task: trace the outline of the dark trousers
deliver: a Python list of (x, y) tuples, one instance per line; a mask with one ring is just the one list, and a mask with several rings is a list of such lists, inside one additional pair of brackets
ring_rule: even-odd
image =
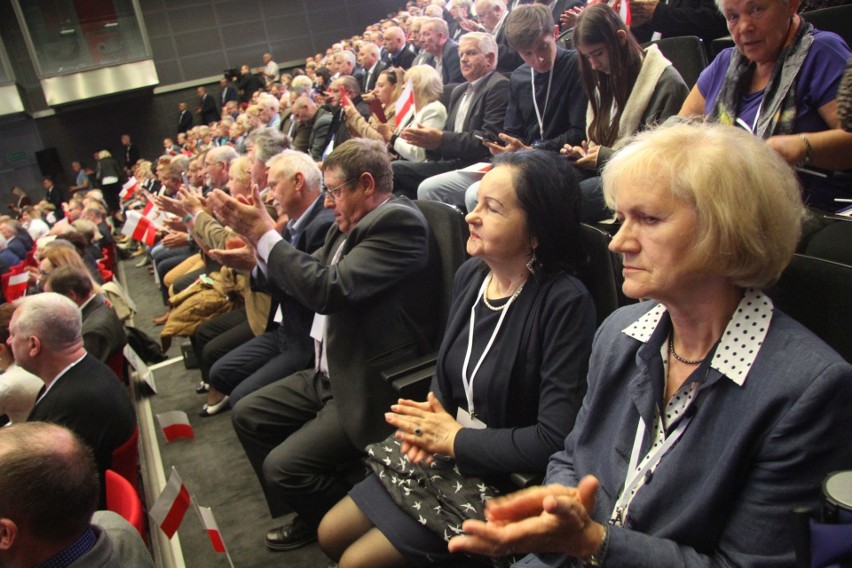
[(346, 495), (351, 485), (336, 474), (340, 467), (362, 456), (364, 452), (352, 444), (341, 425), (328, 378), (310, 369), (293, 374), (244, 397), (232, 411), (232, 421), (237, 435), (263, 487), (272, 516), (277, 517), (293, 509), (311, 526), (316, 527), (327, 511)]
[(210, 369), (217, 360), (235, 348), (252, 339), (254, 335), (248, 323), (245, 308), (242, 307), (218, 316), (203, 323), (198, 327), (191, 340), (195, 352), (199, 362), (202, 378), (205, 382), (209, 382)]
[(237, 347), (216, 361), (210, 369), (209, 381), (218, 391), (230, 395), (230, 403), (232, 407), (245, 396), (261, 388), (300, 370), (310, 367), (313, 359), (313, 342), (309, 336), (298, 339), (288, 338), (283, 327), (278, 326), (273, 330), (262, 334)]

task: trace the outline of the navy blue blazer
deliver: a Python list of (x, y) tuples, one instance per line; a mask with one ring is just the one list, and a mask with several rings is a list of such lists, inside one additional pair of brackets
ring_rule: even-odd
[[(741, 386), (710, 365), (709, 358), (696, 372), (708, 385), (699, 392), (692, 422), (632, 501), (625, 527), (611, 527), (605, 562), (607, 567), (716, 566), (794, 567), (794, 523), (789, 509), (795, 504), (817, 505), (822, 479), (831, 471), (852, 468), (852, 367), (811, 332), (775, 308), (767, 334)], [(624, 483), (640, 412), (647, 423), (662, 396), (664, 377), (660, 351), (672, 328), (666, 312), (645, 344), (621, 332), (657, 305), (653, 301), (617, 309), (601, 326), (595, 339), (589, 370), (589, 388), (573, 432), (566, 440), (564, 450), (552, 456), (546, 482), (574, 486), (584, 475), (595, 475), (601, 481), (593, 516), (597, 522), (607, 522)], [(566, 565), (568, 558), (528, 557), (520, 565)], [(650, 445), (650, 427), (643, 441), (643, 453)]]

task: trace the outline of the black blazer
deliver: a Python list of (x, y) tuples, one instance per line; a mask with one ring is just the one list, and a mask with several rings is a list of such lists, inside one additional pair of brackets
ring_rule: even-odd
[(427, 158), (432, 161), (457, 159), (466, 162), (472, 163), (489, 157), (489, 151), (476, 136), (486, 133), (496, 136), (502, 130), (506, 109), (508, 104), (509, 80), (502, 74), (495, 72), (486, 77), (475, 93), (464, 122), (464, 127), (461, 133), (454, 132), (455, 121), (462, 98), (468, 87), (467, 82), (458, 85), (451, 94), (448, 114), (440, 147), (435, 150), (427, 150)]
[(409, 43), (405, 43), (398, 54), (390, 56), (390, 66), (402, 68), (406, 70), (411, 67), (416, 56), (416, 55)]
[[(451, 83), (457, 83), (465, 81), (460, 69), (460, 63), (458, 51), (458, 43), (450, 39), (448, 39), (444, 46), (442, 53), (442, 79), (444, 85)], [(436, 67), (435, 56), (429, 55), (427, 59), (427, 64)]]
[[(290, 296), (311, 310), (328, 316), (327, 351), (331, 386), (341, 424), (355, 447), (360, 448), (385, 438), (391, 431), (383, 415), (397, 398), (396, 392), (379, 376), (382, 370), (409, 360), (434, 348), (438, 332), (437, 315), (439, 260), (430, 250), (429, 228), (418, 208), (408, 198), (392, 197), (388, 202), (365, 215), (347, 235), (340, 232), (337, 224), (332, 224), (322, 248), (312, 255), (302, 252), (283, 240), (274, 246), (268, 258), (267, 287), (274, 294)], [(331, 261), (344, 239), (342, 257), (332, 266)]]
[(29, 416), (27, 421), (43, 421), (63, 425), (76, 433), (92, 448), (101, 481), (101, 504), (105, 506), (104, 473), (111, 465), (113, 451), (129, 439), (136, 425), (135, 413), (126, 389), (107, 366), (88, 353), (82, 360), (61, 376), (43, 398), (37, 402)]
[(238, 101), (238, 96), (237, 89), (229, 83), (228, 85), (221, 90), (219, 100), (222, 108), (224, 108), (225, 104), (230, 101)]
[(183, 133), (187, 131), (192, 128), (193, 124), (193, 117), (192, 113), (188, 109), (180, 112), (177, 133)]
[(92, 299), (82, 310), (82, 331), (84, 346), (87, 352), (94, 357), (105, 363), (110, 355), (122, 349), (127, 341), (124, 327), (112, 307), (108, 305), (102, 296), (96, 294)]
[(205, 94), (201, 99), (200, 114), (203, 125), (208, 125), (212, 122), (218, 121), (220, 117), (220, 112), (218, 109), (215, 99), (209, 94)]

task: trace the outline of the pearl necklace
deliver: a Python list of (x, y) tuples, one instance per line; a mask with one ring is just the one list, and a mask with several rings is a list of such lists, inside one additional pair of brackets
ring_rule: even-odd
[(495, 306), (490, 303), (487, 298), (487, 290), (494, 275), (490, 274), (487, 277), (488, 280), (486, 284), (485, 289), (482, 294), (484, 304), (489, 309), (496, 312), (502, 311), (513, 301), (518, 297), (522, 290), (526, 281), (522, 282), (507, 302), (499, 306)]
[(674, 345), (673, 332), (669, 337), (669, 353), (678, 361), (685, 364), (690, 365), (696, 365), (701, 364), (704, 360), (704, 358), (697, 360), (692, 360), (686, 359), (678, 355), (675, 350)]

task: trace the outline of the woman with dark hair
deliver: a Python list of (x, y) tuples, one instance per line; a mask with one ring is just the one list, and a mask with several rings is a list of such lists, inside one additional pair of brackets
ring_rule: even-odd
[(587, 222), (599, 221), (609, 215), (603, 196), (599, 172), (615, 149), (619, 148), (633, 134), (677, 114), (688, 94), (688, 88), (679, 74), (654, 44), (644, 51), (615, 11), (606, 4), (595, 4), (584, 9), (578, 18), (573, 37), (578, 52), (581, 81), (589, 102), (587, 113), (587, 141), (579, 146), (566, 145), (561, 151), (587, 176), (580, 185), (583, 196), (583, 220)]
[(385, 120), (381, 120), (374, 112), (369, 121), (365, 120), (349, 98), (342, 102), (350, 134), (354, 137), (362, 137), (380, 141), (385, 141), (384, 135), (375, 128), (380, 124), (395, 124), (395, 104), (401, 93), (403, 86), (403, 70), (399, 68), (390, 68), (382, 71), (377, 80), (373, 93), (375, 97), (382, 105)]
[(571, 275), (585, 256), (579, 239), (579, 195), (575, 176), (566, 161), (551, 153), (536, 150), (500, 155), (478, 189), (478, 205), (466, 218), (471, 230), (466, 250), (474, 257), (461, 266), (456, 275), (454, 297), (428, 401), (400, 400), (385, 417), (397, 431), (391, 437), (368, 448), (368, 462), (374, 472), (326, 515), (319, 529), (320, 544), (328, 555), (346, 565), (368, 559), (371, 566), (457, 562), (474, 566), (486, 559), (450, 556), (445, 542), (458, 532), (464, 519), (482, 518), (483, 500), (506, 489), (506, 474), (515, 471), (541, 471), (565, 434), (571, 431), (586, 385), (587, 360), (595, 324), (594, 306), (583, 284)]

